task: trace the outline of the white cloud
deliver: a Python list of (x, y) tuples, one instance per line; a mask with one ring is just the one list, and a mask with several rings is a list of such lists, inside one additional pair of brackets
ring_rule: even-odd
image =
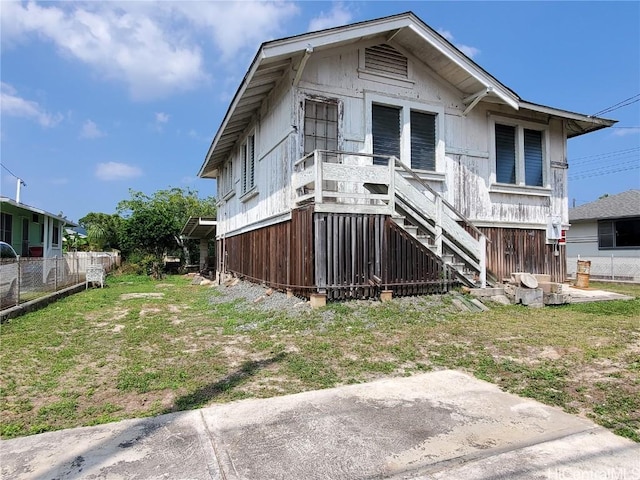
[(633, 135), (640, 134), (640, 127), (614, 127), (613, 130), (613, 135), (621, 137), (629, 135)]
[(89, 119), (83, 123), (82, 129), (80, 135), (81, 138), (89, 139), (93, 139), (102, 137), (106, 135), (106, 133), (100, 130), (95, 122)]
[(54, 44), (62, 54), (87, 64), (104, 77), (125, 82), (128, 86), (130, 94), (134, 99), (147, 100), (163, 96), (174, 91), (182, 91), (191, 89), (206, 78), (202, 68), (202, 56), (198, 45), (185, 43), (184, 36), (172, 31), (148, 14), (153, 12), (152, 4), (145, 5), (146, 9), (126, 9), (131, 4), (106, 2), (99, 2), (83, 4), (54, 4), (50, 6), (41, 6), (35, 3), (3, 2), (3, 13), (2, 18), (3, 40), (19, 41), (34, 33)]
[(106, 163), (99, 163), (96, 168), (95, 175), (98, 179), (106, 181), (117, 180), (121, 180), (139, 177), (143, 174), (140, 168), (127, 164), (115, 162), (108, 162)]
[(293, 2), (281, 1), (236, 0), (227, 2), (154, 2), (64, 2), (48, 4), (3, 2), (0, 28), (2, 32), (3, 48), (10, 48), (14, 44), (36, 37), (52, 43), (62, 55), (88, 65), (98, 77), (126, 83), (132, 99), (149, 100), (167, 96), (176, 92), (191, 90), (210, 79), (206, 72), (201, 44), (203, 35), (212, 41), (223, 63), (237, 65), (237, 54), (244, 49), (254, 49), (261, 42), (281, 32), (284, 22), (298, 14), (300, 9)]
[(478, 48), (455, 42), (455, 38), (451, 32), (447, 30), (443, 29), (439, 29), (438, 33), (451, 43), (463, 53), (467, 56), (472, 59), (481, 52)]
[(59, 113), (53, 114), (46, 111), (36, 102), (19, 97), (16, 90), (10, 85), (2, 82), (0, 90), (0, 109), (3, 115), (26, 118), (34, 120), (44, 127), (52, 127), (56, 125), (63, 119), (63, 115)]
[(281, 32), (284, 22), (290, 19), (299, 13), (299, 9), (294, 2), (278, 0), (274, 1), (242, 0), (221, 2), (207, 2), (197, 1), (168, 3), (160, 2), (159, 5), (171, 10), (172, 15), (179, 14), (200, 30), (209, 34), (213, 40), (215, 45), (221, 52), (223, 61), (236, 60), (237, 53), (244, 49), (255, 49), (259, 44)]
[(160, 123), (164, 124), (168, 122), (170, 117), (170, 115), (166, 113), (160, 112), (156, 112), (155, 115), (156, 123)]
[(326, 13), (323, 11), (316, 17), (315, 17), (310, 21), (308, 30), (311, 31), (321, 30), (333, 27), (342, 26), (351, 22), (353, 15), (341, 2), (337, 2), (333, 6), (330, 12)]

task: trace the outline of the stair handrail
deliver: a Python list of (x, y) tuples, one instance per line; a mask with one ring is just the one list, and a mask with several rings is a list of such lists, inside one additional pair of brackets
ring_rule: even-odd
[[(443, 197), (440, 193), (436, 191), (426, 182), (410, 168), (395, 156), (390, 156), (389, 158), (394, 161), (394, 165), (401, 167), (405, 171), (415, 180), (419, 183), (435, 196), (440, 198), (444, 205), (445, 205), (468, 226), (475, 232), (481, 236), (485, 236), (485, 234), (481, 231), (467, 218)], [(486, 242), (492, 243), (487, 237)]]

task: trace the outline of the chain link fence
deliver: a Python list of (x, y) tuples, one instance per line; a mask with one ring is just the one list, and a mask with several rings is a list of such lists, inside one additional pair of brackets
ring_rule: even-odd
[(589, 275), (590, 279), (599, 280), (628, 281), (629, 282), (640, 283), (640, 257), (627, 257), (617, 256), (611, 255), (594, 256), (596, 255), (567, 257), (567, 275), (571, 278), (576, 278), (577, 264), (578, 260), (591, 261)]
[(4, 296), (2, 300), (2, 309), (33, 300), (51, 293), (59, 291), (71, 286), (85, 282), (87, 267), (91, 265), (102, 265), (106, 273), (120, 265), (120, 256), (115, 254), (103, 252), (70, 252), (61, 257), (47, 258), (19, 257), (17, 263), (9, 268), (3, 265), (3, 277), (12, 276), (11, 280), (6, 278), (12, 286)]

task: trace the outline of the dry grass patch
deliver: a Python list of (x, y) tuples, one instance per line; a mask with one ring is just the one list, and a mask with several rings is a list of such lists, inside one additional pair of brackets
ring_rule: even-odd
[[(396, 299), (388, 303), (365, 301), (334, 304), (312, 311), (305, 302), (277, 293), (266, 295), (264, 288), (242, 283), (232, 288), (213, 288), (191, 285), (189, 278), (175, 276), (158, 283), (143, 277), (109, 277), (107, 287), (80, 293), (2, 326), (0, 361), (0, 425), (3, 438), (181, 410), (249, 397), (266, 397), (445, 368), (462, 369), (508, 390), (591, 418), (622, 435), (640, 441), (640, 300), (573, 305), (535, 310), (519, 306), (493, 306), (489, 313), (461, 314), (452, 306), (450, 295)], [(624, 293), (640, 296), (640, 286), (624, 287)]]

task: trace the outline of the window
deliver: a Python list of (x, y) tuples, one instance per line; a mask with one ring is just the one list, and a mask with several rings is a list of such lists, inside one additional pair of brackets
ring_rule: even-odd
[(544, 171), (545, 167), (545, 153), (544, 130), (526, 128), (518, 126), (495, 123), (494, 135), (496, 183), (501, 183), (540, 187), (545, 185)]
[(421, 170), (427, 170), (431, 171), (435, 170), (436, 146), (436, 115), (412, 110), (410, 115), (411, 125), (411, 168)]
[(249, 135), (243, 144), (241, 149), (242, 161), (242, 194), (247, 193), (255, 187), (255, 135)]
[[(400, 142), (401, 132), (400, 115), (401, 111), (399, 108), (380, 105), (372, 105), (372, 125), (373, 147), (373, 155), (395, 156), (400, 159)], [(373, 163), (386, 165), (388, 160), (376, 157)]]
[(640, 218), (632, 218), (628, 219), (608, 220), (598, 222), (598, 239), (599, 249), (609, 249), (640, 248)]
[(305, 100), (304, 123), (304, 155), (310, 153), (317, 149), (321, 150), (338, 151), (338, 107), (337, 103), (330, 103)]
[(516, 184), (516, 158), (515, 127), (511, 126), (495, 124), (496, 160), (496, 181), (500, 183), (505, 183)]
[(52, 237), (52, 245), (59, 245), (60, 241), (60, 228), (58, 224), (57, 224), (53, 226)]
[(225, 163), (223, 167), (220, 175), (219, 180), (220, 197), (224, 198), (228, 198), (233, 191), (234, 186), (233, 183), (233, 162), (234, 161), (230, 160)]
[(0, 240), (11, 245), (12, 241), (12, 215), (7, 213), (0, 213)]
[[(373, 151), (375, 155), (395, 156), (409, 164), (411, 168), (419, 170), (436, 171), (436, 153), (437, 147), (436, 130), (437, 114), (405, 108), (372, 104), (372, 125)], [(410, 149), (408, 159), (403, 156), (401, 147), (403, 130), (402, 121), (407, 114), (410, 134)], [(374, 163), (386, 165), (386, 159), (374, 158)]]

